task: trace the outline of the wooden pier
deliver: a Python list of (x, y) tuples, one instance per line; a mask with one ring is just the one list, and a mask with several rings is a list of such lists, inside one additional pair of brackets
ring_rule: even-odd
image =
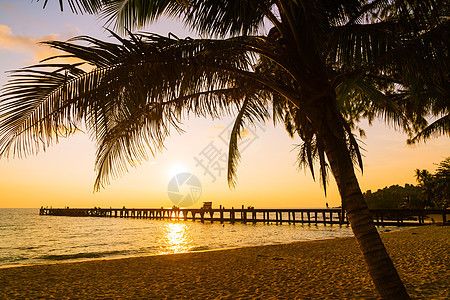
[[(47, 208), (41, 207), (39, 215), (64, 216), (91, 217), (134, 218), (168, 220), (189, 220), (205, 222), (236, 223), (247, 223), (254, 224), (258, 223), (269, 224), (302, 224), (347, 225), (349, 224), (346, 216), (340, 208), (312, 209), (257, 209), (250, 207), (237, 209), (233, 208), (229, 209), (222, 208), (216, 209), (165, 208), (146, 209), (132, 208)], [(446, 216), (450, 213), (450, 209), (435, 209), (431, 210), (409, 209), (380, 209), (371, 211), (375, 224), (381, 226), (414, 226), (430, 224), (435, 221), (428, 217), (430, 215), (441, 215), (444, 224), (446, 221)]]

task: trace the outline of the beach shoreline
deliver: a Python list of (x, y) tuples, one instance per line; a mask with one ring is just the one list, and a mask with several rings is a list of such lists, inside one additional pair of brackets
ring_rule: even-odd
[[(140, 257), (178, 254), (179, 253), (186, 253), (235, 249), (246, 247), (262, 246), (306, 242), (317, 240), (332, 239), (336, 238), (354, 236), (349, 226), (344, 225), (348, 232), (344, 234), (327, 236), (327, 228), (333, 229), (334, 226), (324, 226), (320, 224), (313, 226), (305, 225), (295, 225), (293, 226), (285, 224), (285, 227), (293, 228), (300, 226), (300, 230), (313, 228), (320, 229), (325, 232), (325, 236), (318, 237), (300, 235), (295, 241), (292, 237), (288, 237), (288, 241), (283, 242), (277, 241), (263, 241), (260, 239), (255, 239), (255, 243), (249, 243), (233, 245), (229, 245), (217, 247), (211, 245), (199, 246), (193, 246), (190, 248), (182, 249), (182, 251), (172, 253), (168, 252), (149, 252), (129, 253), (125, 254), (121, 253), (110, 254), (105, 247), (105, 251), (93, 252), (71, 252), (63, 257), (51, 257), (47, 258), (44, 253), (39, 254), (46, 257), (45, 259), (35, 260), (37, 259), (27, 257), (22, 261), (8, 264), (4, 262), (8, 259), (0, 262), (0, 269), (19, 267), (24, 267), (36, 265), (59, 264), (99, 260), (104, 260)], [(377, 228), (379, 232), (386, 232), (406, 229), (411, 227), (381, 226)], [(157, 223), (168, 224), (173, 224), (174, 221), (160, 220)], [(270, 226), (267, 228), (280, 228), (279, 225), (275, 226), (271, 225), (255, 225), (258, 226)], [(176, 223), (185, 224), (185, 221), (175, 221)], [(230, 226), (249, 226), (244, 224), (233, 225)], [(131, 252), (133, 251), (115, 251), (113, 252)], [(66, 244), (71, 242), (67, 239)], [(338, 229), (343, 228), (339, 225)], [(254, 224), (249, 227), (255, 227)], [(61, 247), (59, 250), (61, 253)]]
[[(182, 254), (197, 253), (219, 251), (223, 251), (240, 249), (245, 248), (262, 247), (276, 245), (287, 245), (295, 243), (301, 243), (314, 241), (333, 240), (333, 239), (351, 237), (351, 235), (344, 235), (346, 236), (334, 237), (327, 237), (315, 239), (301, 240), (297, 241), (281, 242), (265, 244), (257, 245), (252, 245), (234, 246), (219, 248), (199, 250), (191, 250), (183, 252), (174, 253), (152, 254), (136, 254), (113, 256), (103, 257), (89, 258), (75, 259), (71, 259), (56, 261), (39, 262), (22, 264), (0, 265), (0, 270), (4, 269), (35, 266), (56, 265), (61, 264), (76, 263), (80, 263), (92, 261), (114, 260), (134, 258), (145, 257), (162, 256), (166, 256)], [(405, 227), (403, 228), (394, 230), (401, 230), (410, 229), (410, 227)], [(385, 232), (390, 232), (390, 230)]]
[[(144, 298), (149, 299), (372, 299), (378, 298), (365, 267), (361, 254), (353, 237), (338, 238), (295, 242), (261, 246), (238, 247), (231, 249), (221, 249), (164, 255), (148, 255), (124, 258), (105, 258), (76, 262), (63, 262), (9, 267), (0, 269), (0, 299), (30, 298), (91, 299), (97, 298), (128, 299)], [(391, 257), (412, 298), (419, 299), (448, 299), (450, 295), (447, 279), (450, 272), (448, 267), (450, 242), (449, 243), (450, 230), (448, 226), (425, 226), (381, 233), (382, 238)]]

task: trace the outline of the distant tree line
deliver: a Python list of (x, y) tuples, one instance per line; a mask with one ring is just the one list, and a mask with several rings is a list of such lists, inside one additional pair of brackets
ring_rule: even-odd
[(389, 209), (406, 207), (411, 208), (421, 208), (421, 188), (407, 183), (404, 187), (397, 185), (393, 185), (389, 187), (384, 187), (383, 189), (379, 189), (375, 192), (368, 190), (363, 194), (366, 201), (370, 209)]
[(366, 201), (370, 209), (414, 208), (412, 209), (433, 208), (445, 208), (449, 207), (450, 201), (450, 157), (447, 158), (440, 162), (434, 174), (425, 169), (422, 170), (418, 169), (415, 170), (415, 176), (418, 183), (417, 186), (407, 184), (403, 187), (399, 185), (394, 185), (380, 189), (375, 192), (368, 190), (363, 194)]

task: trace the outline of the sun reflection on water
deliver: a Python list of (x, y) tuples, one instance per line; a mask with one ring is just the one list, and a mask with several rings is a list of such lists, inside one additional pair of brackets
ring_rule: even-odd
[(160, 244), (160, 254), (179, 253), (187, 252), (193, 247), (192, 243), (193, 243), (191, 238), (189, 238), (187, 227), (186, 223), (178, 222), (166, 223), (163, 229), (163, 234), (159, 244)]
[(170, 216), (170, 220), (175, 221), (182, 220), (184, 217), (184, 215), (182, 211), (172, 211), (174, 212), (169, 212)]

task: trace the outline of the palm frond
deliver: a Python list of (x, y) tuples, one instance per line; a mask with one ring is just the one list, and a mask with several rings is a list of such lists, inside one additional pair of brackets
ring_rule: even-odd
[[(8, 155), (19, 156), (36, 153), (39, 143), (45, 148), (58, 139), (62, 132), (72, 132), (80, 123), (81, 116), (72, 110), (73, 101), (69, 103), (67, 99), (75, 93), (71, 85), (74, 79), (80, 77), (81, 84), (88, 84), (85, 79), (84, 72), (78, 68), (79, 64), (66, 65), (58, 64), (42, 64), (39, 68), (35, 66), (17, 71), (11, 76), (11, 80), (3, 89), (0, 113), (0, 155)], [(42, 68), (56, 68), (55, 72), (45, 72)], [(78, 113), (83, 114), (83, 110)]]
[[(362, 157), (354, 131), (360, 118), (383, 117), (387, 122), (411, 132), (424, 129), (429, 116), (446, 116), (443, 121), (431, 125), (416, 138), (427, 138), (435, 133), (448, 134), (448, 122), (448, 32), (450, 22), (446, 16), (447, 9), (438, 1), (387, 0), (362, 1), (356, 0), (282, 1), (262, 0), (211, 1), (151, 0), (59, 0), (60, 7), (67, 2), (74, 12), (100, 13), (120, 30), (142, 26), (164, 15), (180, 18), (189, 28), (208, 36), (233, 36), (222, 40), (167, 37), (149, 33), (131, 34), (126, 39), (111, 31), (115, 42), (107, 42), (85, 36), (65, 42), (51, 41), (46, 44), (64, 53), (35, 65), (12, 73), (10, 82), (3, 88), (0, 100), (0, 156), (28, 155), (46, 147), (85, 123), (98, 146), (96, 165), (97, 177), (95, 189), (105, 186), (110, 178), (119, 176), (128, 168), (147, 158), (147, 150), (153, 154), (161, 150), (165, 139), (171, 130), (181, 131), (180, 120), (189, 115), (218, 117), (237, 113), (230, 142), (228, 180), (231, 188), (236, 185), (236, 169), (240, 156), (237, 144), (245, 123), (267, 119), (266, 105), (271, 102), (274, 122), (282, 122), (290, 136), (299, 136), (303, 142), (299, 149), (299, 165), (310, 169), (314, 179), (314, 163), (319, 162), (321, 182), (326, 187), (328, 166), (323, 129), (330, 130), (342, 143), (339, 148), (349, 152), (354, 164), (362, 166)], [(267, 36), (251, 36), (261, 28), (266, 16), (274, 26)], [(80, 62), (69, 64), (54, 61), (63, 58), (76, 58)], [(333, 124), (338, 128), (328, 128), (328, 118), (340, 119)]]
[(233, 189), (236, 185), (237, 167), (240, 160), (241, 156), (240, 152), (238, 148), (238, 142), (241, 137), (241, 133), (244, 128), (244, 115), (250, 98), (245, 98), (241, 108), (237, 116), (232, 129), (230, 137), (228, 155), (228, 165), (227, 178), (229, 186)]
[(359, 144), (358, 143), (353, 133), (352, 132), (351, 128), (346, 120), (342, 117), (341, 119), (341, 123), (342, 123), (346, 133), (348, 142), (348, 148), (351, 156), (354, 162), (354, 164), (358, 165), (362, 173), (363, 173), (363, 164), (362, 157)]
[(420, 141), (425, 141), (431, 138), (431, 137), (444, 136), (450, 136), (450, 116), (448, 113), (447, 115), (442, 117), (435, 121), (430, 124), (422, 130), (415, 136), (412, 138), (408, 140), (408, 144), (412, 144), (416, 143)]
[[(99, 12), (102, 7), (102, 5), (108, 2), (109, 1), (103, 0), (66, 0), (68, 5), (73, 13), (85, 13), (94, 14)], [(64, 1), (62, 0), (58, 0), (61, 11), (65, 10), (64, 9)], [(43, 4), (44, 9), (50, 0), (42, 0), (44, 2)], [(40, 0), (35, 0), (39, 3)]]
[(319, 171), (319, 180), (320, 184), (324, 191), (326, 197), (327, 192), (329, 165), (327, 161), (326, 156), (324, 145), (319, 135), (315, 134), (308, 138), (302, 137), (302, 143), (296, 146), (298, 152), (297, 159), (297, 164), (299, 170), (308, 168), (314, 180), (316, 180), (315, 173), (315, 168), (317, 162)]
[(308, 140), (304, 140), (302, 144), (296, 146), (297, 149), (298, 147), (298, 152), (297, 159), (298, 169), (302, 169), (308, 167), (309, 167), (310, 172), (313, 179), (315, 181), (314, 163), (317, 158), (317, 148), (315, 138), (312, 139)]
[(180, 0), (155, 0), (114, 0), (105, 2), (100, 15), (106, 20), (106, 25), (112, 25), (114, 29), (121, 33), (125, 33), (127, 28), (132, 30), (142, 28), (148, 24), (155, 21), (162, 15), (165, 15), (169, 17), (178, 18), (190, 5), (188, 1)]
[[(97, 176), (95, 190), (108, 183), (109, 177), (119, 177), (127, 168), (146, 158), (144, 147), (154, 154), (161, 149), (171, 127), (179, 130), (180, 119), (191, 113), (200, 116), (208, 115), (215, 118), (232, 113), (234, 107), (242, 101), (244, 93), (251, 96), (257, 91), (259, 100), (252, 100), (251, 105), (246, 107), (244, 116), (248, 122), (268, 117), (262, 107), (266, 88), (248, 69), (252, 60), (245, 49), (237, 50), (231, 47), (236, 40), (181, 40), (150, 34), (133, 35), (127, 40), (113, 34), (119, 42), (118, 44), (105, 42), (89, 37), (80, 37), (68, 42), (49, 42), (45, 43), (65, 53), (35, 66), (16, 71), (4, 89), (0, 105), (0, 145), (1, 155), (28, 155), (44, 148), (83, 122), (87, 125), (89, 132), (98, 145), (96, 165)], [(49, 63), (52, 59), (74, 57), (81, 61), (73, 64)], [(91, 65), (91, 71), (82, 71), (81, 64)], [(231, 48), (235, 56), (229, 57), (227, 48)], [(79, 42), (88, 42), (88, 46), (80, 45)]]
[[(231, 132), (229, 145), (228, 158), (228, 165), (227, 178), (230, 188), (235, 188), (237, 183), (237, 167), (240, 161), (241, 155), (238, 147), (238, 143), (242, 136), (242, 134), (245, 129), (245, 123), (253, 125), (257, 122), (265, 122), (269, 117), (268, 111), (265, 107), (264, 103), (257, 99), (258, 97), (245, 96), (241, 107), (235, 121)], [(258, 93), (254, 94), (258, 96)]]
[(399, 98), (397, 93), (393, 95), (383, 93), (376, 85), (376, 80), (368, 81), (374, 78), (366, 79), (358, 76), (354, 77), (350, 76), (341, 76), (337, 82), (336, 91), (339, 109), (347, 121), (351, 123), (351, 128), (362, 118), (366, 118), (371, 122), (376, 117), (384, 119), (385, 122), (391, 125), (395, 128), (403, 128), (406, 132), (410, 130), (408, 121), (403, 109), (402, 104), (403, 98)]
[(320, 175), (321, 183), (324, 190), (324, 191), (325, 197), (327, 192), (328, 176), (328, 172), (329, 166), (326, 159), (326, 156), (324, 144), (320, 137), (317, 137), (317, 142), (316, 140), (317, 146), (317, 151), (319, 159)]

